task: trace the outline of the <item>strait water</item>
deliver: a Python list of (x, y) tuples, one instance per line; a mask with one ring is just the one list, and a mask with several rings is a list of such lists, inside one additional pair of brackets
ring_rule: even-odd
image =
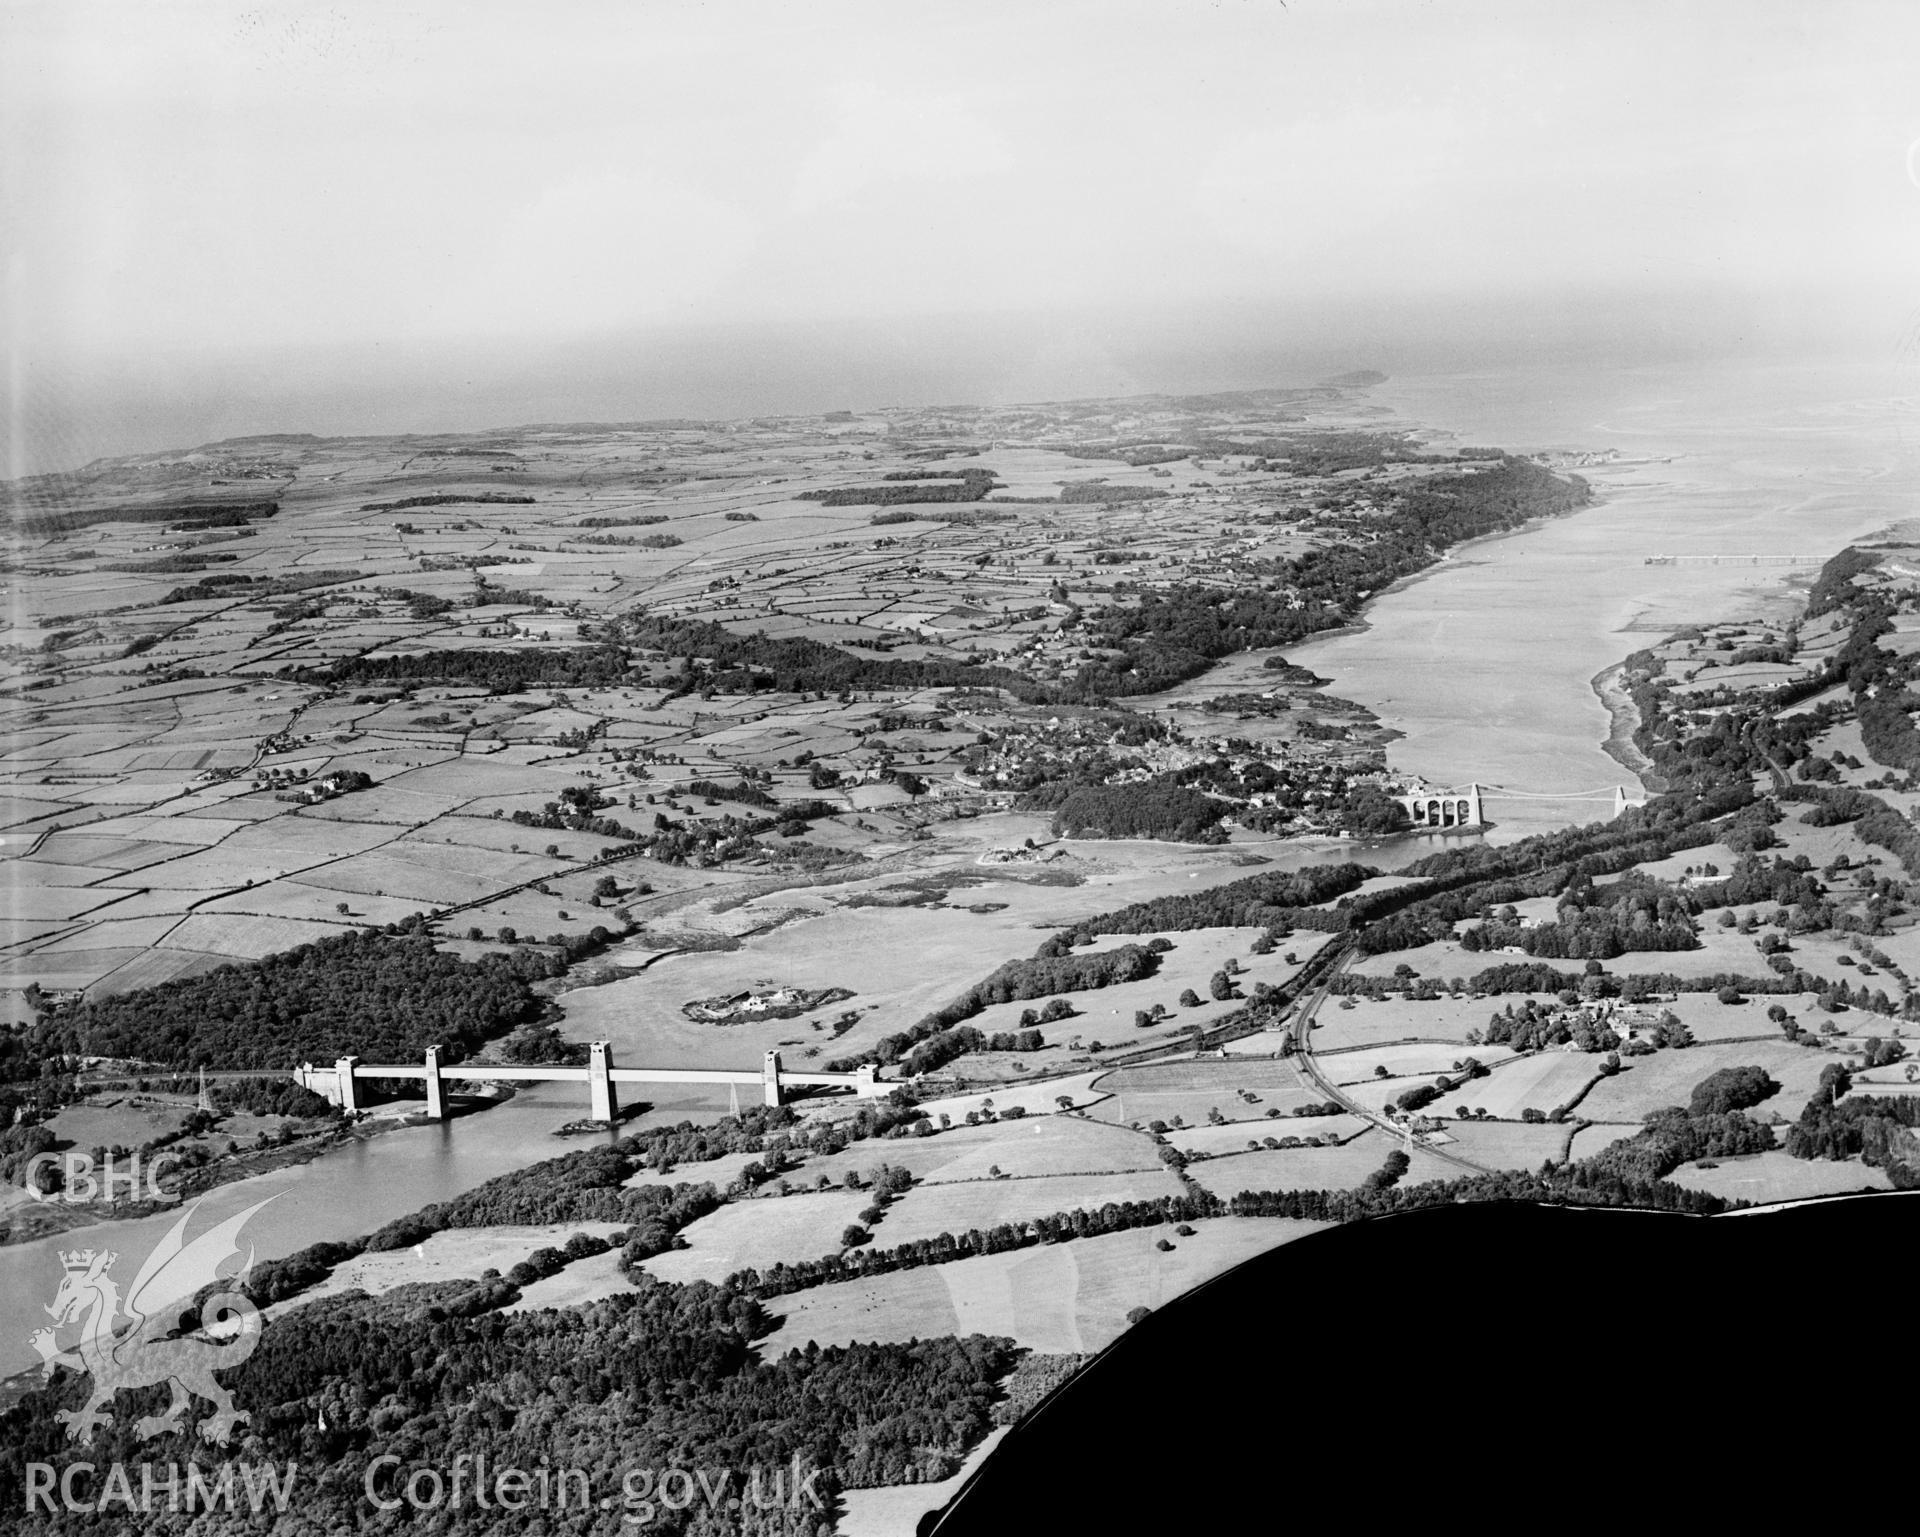
[[(1592, 686), (1597, 675), (1676, 627), (1790, 609), (1818, 566), (1645, 564), (1648, 555), (1826, 556), (1916, 512), (1920, 472), (1915, 440), (1920, 384), (1910, 367), (1887, 366), (1588, 373), (1573, 370), (1391, 382), (1374, 395), (1407, 422), (1452, 431), (1460, 441), (1524, 450), (1616, 450), (1618, 462), (1576, 469), (1594, 485), (1597, 505), (1526, 531), (1458, 548), (1444, 565), (1377, 601), (1365, 629), (1293, 648), (1287, 653), (1404, 735), (1388, 749), (1389, 764), (1442, 787), (1474, 781), (1538, 795), (1579, 794), (1618, 785), (1639, 793), (1633, 773), (1603, 750), (1612, 719)], [(1501, 841), (1610, 814), (1609, 800), (1536, 800), (1490, 795), (1486, 806)]]
[[(1909, 431), (1920, 390), (1911, 372), (1891, 367), (1624, 373), (1559, 372), (1398, 380), (1375, 393), (1399, 420), (1518, 450), (1617, 448), (1622, 462), (1583, 470), (1601, 498), (1595, 507), (1536, 529), (1462, 549), (1436, 571), (1380, 598), (1365, 629), (1288, 652), (1404, 735), (1388, 751), (1392, 765), (1444, 785), (1474, 780), (1542, 794), (1636, 785), (1629, 772), (1602, 750), (1610, 719), (1591, 686), (1595, 676), (1671, 627), (1778, 607), (1792, 601), (1783, 567), (1645, 566), (1650, 553), (1830, 554), (1850, 540), (1912, 515), (1920, 479)], [(551, 1133), (585, 1111), (576, 1094), (559, 1085), (534, 1087), (503, 1106), (442, 1125), (399, 1130), (344, 1146), (308, 1164), (223, 1187), (207, 1197), (200, 1217), (211, 1222), (274, 1195), (245, 1232), (259, 1258), (278, 1257), (320, 1240), (351, 1237), (517, 1167), (584, 1144)], [(173, 1217), (103, 1225), (0, 1250), (0, 1377), (35, 1364), (28, 1340), (59, 1280), (58, 1249), (104, 1247), (144, 1257)], [(1488, 799), (1502, 839), (1607, 814), (1606, 802)], [(1430, 850), (1412, 840), (1380, 849), (1337, 844), (1263, 851), (1288, 866), (1357, 856), (1390, 868)], [(725, 1094), (654, 1094), (653, 1121), (724, 1113)]]

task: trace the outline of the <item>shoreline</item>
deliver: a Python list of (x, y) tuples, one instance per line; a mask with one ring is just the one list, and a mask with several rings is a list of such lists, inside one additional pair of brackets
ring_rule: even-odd
[[(367, 1141), (390, 1132), (427, 1124), (423, 1110), (397, 1114), (370, 1113), (367, 1118), (297, 1145), (236, 1152), (193, 1171), (172, 1201), (117, 1202), (112, 1204), (68, 1203), (56, 1197), (37, 1202), (30, 1199), (10, 1210), (0, 1231), (0, 1248), (37, 1243), (76, 1229), (111, 1223), (129, 1222), (184, 1209), (217, 1188), (311, 1163), (353, 1142)], [(473, 1106), (466, 1114), (490, 1108), (513, 1097), (510, 1087), (503, 1093), (496, 1089), (480, 1097), (486, 1102)], [(19, 1218), (26, 1213), (41, 1214), (30, 1226), (23, 1226)]]
[(1665, 792), (1666, 784), (1637, 744), (1635, 735), (1642, 723), (1639, 710), (1624, 682), (1627, 660), (1623, 659), (1599, 671), (1590, 681), (1590, 687), (1610, 717), (1610, 730), (1601, 744), (1602, 750), (1636, 778), (1647, 792), (1658, 795)]
[[(1535, 517), (1516, 527), (1478, 536), (1451, 546), (1426, 567), (1397, 579), (1386, 587), (1371, 594), (1364, 600), (1360, 616), (1345, 624), (1315, 632), (1290, 646), (1269, 648), (1283, 652), (1332, 640), (1370, 632), (1373, 627), (1367, 616), (1377, 602), (1389, 596), (1403, 592), (1443, 572), (1450, 564), (1458, 564), (1457, 553), (1538, 532), (1552, 522), (1581, 515), (1603, 505), (1606, 499), (1596, 492), (1585, 505), (1556, 517)], [(1405, 733), (1394, 732), (1396, 738)]]

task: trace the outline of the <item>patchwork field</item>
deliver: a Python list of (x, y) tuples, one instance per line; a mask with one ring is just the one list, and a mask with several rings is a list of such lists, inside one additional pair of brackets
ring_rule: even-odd
[(1352, 1113), (1306, 1117), (1286, 1117), (1258, 1122), (1237, 1121), (1226, 1125), (1206, 1125), (1168, 1132), (1166, 1140), (1183, 1151), (1214, 1156), (1246, 1152), (1250, 1141), (1263, 1144), (1268, 1139), (1280, 1140), (1286, 1137), (1349, 1140), (1374, 1124)]
[(1329, 1054), (1318, 1051), (1316, 1041), (1316, 1063), (1331, 1082), (1343, 1085), (1359, 1083), (1377, 1077), (1381, 1067), (1394, 1079), (1423, 1078), (1459, 1072), (1458, 1064), (1468, 1055), (1490, 1068), (1516, 1055), (1505, 1045), (1478, 1045), (1466, 1048), (1428, 1044), (1418, 1044), (1367, 1049)]
[[(1600, 1056), (1572, 1051), (1549, 1050), (1523, 1057), (1510, 1058), (1492, 1069), (1488, 1076), (1459, 1085), (1431, 1107), (1429, 1113), (1453, 1115), (1458, 1105), (1465, 1105), (1470, 1113), (1484, 1108), (1488, 1116), (1500, 1119), (1517, 1119), (1525, 1107), (1549, 1113), (1559, 1106), (1573, 1102), (1599, 1074)], [(1588, 1118), (1602, 1119), (1587, 1102), (1580, 1101), (1580, 1113)], [(1652, 1058), (1629, 1059), (1647, 1062)]]
[[(504, 1272), (542, 1248), (561, 1248), (577, 1232), (605, 1238), (623, 1229), (615, 1223), (582, 1222), (539, 1226), (496, 1226), (449, 1230), (433, 1234), (415, 1247), (359, 1255), (338, 1265), (330, 1276), (305, 1292), (268, 1310), (271, 1316), (319, 1298), (356, 1290), (377, 1294), (411, 1283), (478, 1278), (487, 1268)], [(564, 1270), (551, 1279), (558, 1280), (568, 1273)]]
[(1664, 1050), (1649, 1056), (1625, 1058), (1620, 1074), (1599, 1081), (1580, 1103), (1578, 1115), (1592, 1121), (1639, 1123), (1649, 1111), (1668, 1105), (1687, 1105), (1694, 1085), (1721, 1068), (1754, 1065), (1762, 1067), (1783, 1086), (1781, 1091), (1747, 1113), (1763, 1118), (1774, 1113), (1790, 1120), (1797, 1116), (1816, 1086), (1821, 1069), (1836, 1058), (1826, 1053), (1798, 1047), (1777, 1040), (1725, 1045), (1700, 1045), (1678, 1051)]
[[(1356, 1188), (1384, 1164), (1387, 1154), (1403, 1147), (1402, 1141), (1375, 1129), (1339, 1146), (1252, 1152), (1214, 1158), (1192, 1164), (1189, 1172), (1197, 1184), (1217, 1195), (1227, 1199), (1243, 1191)], [(1422, 1149), (1415, 1148), (1403, 1184), (1458, 1177), (1460, 1170)]]
[(1150, 1200), (1181, 1193), (1181, 1185), (1172, 1175), (1157, 1168), (1099, 1175), (986, 1178), (972, 1181), (922, 1184), (897, 1199), (873, 1232), (876, 1246), (891, 1247), (944, 1233), (962, 1233), (1071, 1210), (1094, 1210), (1108, 1203)]
[[(1136, 1306), (1156, 1307), (1253, 1256), (1317, 1230), (1323, 1225), (1275, 1218), (1215, 1218), (1196, 1223), (1193, 1236), (1180, 1237), (1167, 1227), (1138, 1229), (820, 1287), (774, 1300), (772, 1310), (781, 1316), (780, 1328), (757, 1345), (763, 1360), (814, 1341), (823, 1346), (861, 1340), (902, 1340), (952, 1332), (1001, 1334), (1040, 1352), (1078, 1352), (1102, 1349), (1126, 1328), (1126, 1312)], [(1171, 1251), (1157, 1249), (1162, 1239), (1172, 1242)]]
[(1668, 1177), (1675, 1183), (1730, 1199), (1760, 1204), (1893, 1188), (1884, 1169), (1865, 1166), (1857, 1159), (1841, 1161), (1795, 1159), (1779, 1149), (1721, 1161), (1713, 1169), (1687, 1164)]
[(1490, 1000), (1444, 998), (1419, 1003), (1398, 997), (1378, 1002), (1356, 997), (1348, 1009), (1331, 999), (1315, 1013), (1311, 1041), (1316, 1053), (1410, 1041), (1436, 1041), (1465, 1047), (1468, 1031), (1483, 1031), (1496, 1005)]
[(1513, 1122), (1481, 1123), (1450, 1121), (1445, 1132), (1451, 1140), (1445, 1150), (1489, 1169), (1537, 1170), (1544, 1161), (1566, 1162), (1571, 1129), (1563, 1125), (1536, 1125)]
[(1183, 1061), (1119, 1069), (1094, 1080), (1093, 1088), (1111, 1096), (1089, 1113), (1097, 1118), (1125, 1125), (1161, 1120), (1171, 1124), (1177, 1116), (1192, 1124), (1205, 1124), (1212, 1109), (1230, 1121), (1264, 1120), (1273, 1108), (1290, 1118), (1295, 1107), (1323, 1101), (1324, 1096), (1310, 1090), (1295, 1069), (1284, 1061), (1214, 1059)]
[(814, 1259), (839, 1249), (842, 1230), (854, 1222), (871, 1197), (861, 1192), (835, 1191), (760, 1198), (730, 1203), (681, 1230), (688, 1247), (654, 1256), (644, 1262), (644, 1268), (662, 1280), (681, 1282), (704, 1280), (717, 1283), (730, 1273), (748, 1267), (763, 1269), (775, 1263)]
[(904, 1168), (930, 1184), (984, 1179), (996, 1164), (1008, 1175), (1024, 1177), (1156, 1171), (1162, 1166), (1149, 1137), (1099, 1121), (1072, 1116), (1032, 1116), (979, 1127), (956, 1126), (933, 1137), (859, 1143), (836, 1155), (808, 1157), (796, 1179), (809, 1183), (822, 1173), (838, 1183), (849, 1170), (864, 1175), (881, 1162)]

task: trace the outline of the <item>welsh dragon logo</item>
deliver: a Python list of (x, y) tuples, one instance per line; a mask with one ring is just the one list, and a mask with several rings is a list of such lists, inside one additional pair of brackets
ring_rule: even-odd
[[(92, 1377), (92, 1392), (83, 1408), (58, 1413), (70, 1442), (90, 1445), (95, 1427), (112, 1421), (110, 1402), (119, 1391), (167, 1382), (173, 1398), (164, 1413), (139, 1418), (135, 1430), (142, 1440), (175, 1430), (195, 1395), (211, 1402), (217, 1411), (198, 1426), (202, 1438), (226, 1446), (234, 1427), (250, 1421), (213, 1374), (244, 1362), (257, 1346), (261, 1325), (255, 1305), (239, 1291), (216, 1291), (201, 1304), (198, 1331), (178, 1334), (184, 1310), (201, 1290), (222, 1280), (219, 1268), (239, 1252), (238, 1236), (245, 1223), (268, 1202), (259, 1202), (189, 1241), (184, 1236), (199, 1204), (184, 1213), (145, 1260), (124, 1297), (110, 1273), (119, 1255), (91, 1249), (59, 1253), (64, 1275), (53, 1302), (45, 1308), (55, 1326), (38, 1330), (29, 1338), (43, 1358), (42, 1376), (50, 1379), (61, 1365)], [(72, 1350), (58, 1347), (59, 1330), (79, 1322), (81, 1338)]]

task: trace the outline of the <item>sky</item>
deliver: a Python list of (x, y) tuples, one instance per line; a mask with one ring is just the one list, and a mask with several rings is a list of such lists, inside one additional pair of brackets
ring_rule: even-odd
[(1697, 332), (1701, 347), (1894, 343), (1920, 311), (1920, 5), (1849, 0), (1516, 4), (1490, 0), (1003, 0), (693, 4), (681, 0), (205, 3), (200, 0), (15, 0), (0, 11), (0, 240), (10, 464), (16, 470), (172, 442), (168, 432), (478, 427), (511, 420), (825, 409), (967, 390), (1004, 397), (1204, 385), (1210, 355), (1227, 385), (1281, 357), (1433, 367), (1504, 347), (1658, 353)]

